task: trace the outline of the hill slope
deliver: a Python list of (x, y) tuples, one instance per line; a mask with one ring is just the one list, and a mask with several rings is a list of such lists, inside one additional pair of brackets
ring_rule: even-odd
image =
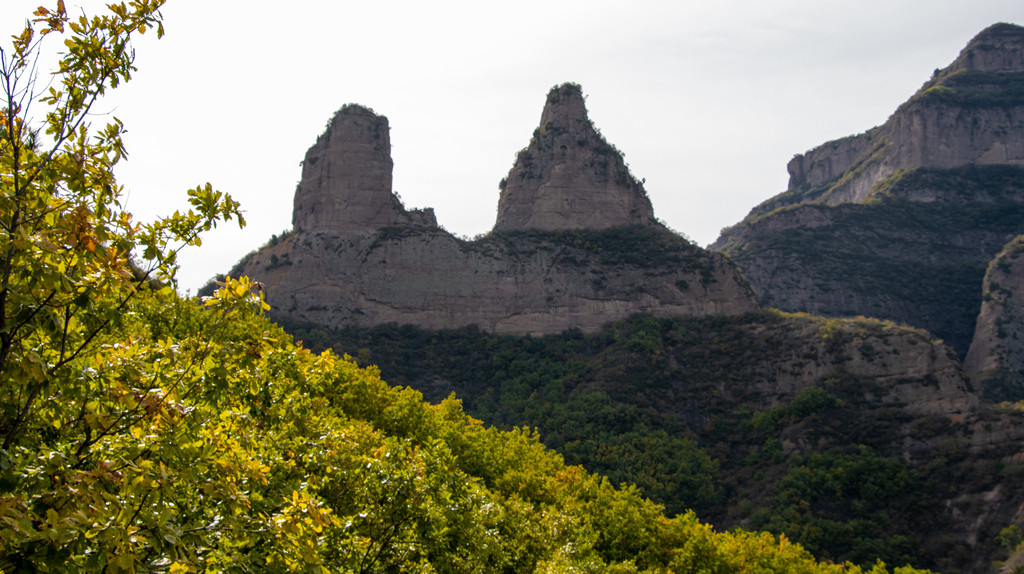
[(931, 341), (925, 333), (871, 320), (841, 321), (764, 311), (739, 317), (657, 319), (639, 316), (590, 335), (578, 332), (528, 338), (491, 335), (472, 328), (456, 331), (423, 331), (407, 325), (333, 330), (291, 324), (287, 328), (314, 345), (328, 344), (366, 364), (377, 364), (386, 379), (423, 390), (428, 400), (439, 400), (455, 391), (470, 414), (509, 428), (524, 424), (538, 427), (543, 441), (574, 463), (619, 481), (634, 483), (673, 513), (691, 508), (719, 527), (767, 528), (808, 546), (819, 556), (868, 564), (880, 558), (891, 564), (912, 563), (951, 572), (980, 572), (1001, 555), (994, 534), (1020, 517), (1022, 413), (982, 404), (948, 348)]

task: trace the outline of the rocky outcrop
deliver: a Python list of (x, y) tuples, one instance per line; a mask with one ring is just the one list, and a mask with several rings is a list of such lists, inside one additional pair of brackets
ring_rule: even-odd
[(870, 155), (869, 151), (876, 147), (883, 130), (878, 127), (864, 133), (829, 142), (805, 153), (796, 155), (787, 165), (789, 176), (789, 190), (809, 187), (813, 188), (835, 180), (848, 171), (861, 159)]
[(1016, 401), (1024, 399), (1024, 257), (1024, 236), (1019, 236), (1005, 246), (991, 263), (985, 276), (983, 301), (972, 343), (963, 366), (989, 399), (999, 401), (1005, 400)]
[[(979, 33), (963, 50), (951, 65), (940, 71), (892, 115), (884, 125), (860, 134), (831, 142), (793, 158), (787, 167), (790, 175), (789, 189), (781, 204), (823, 201), (832, 205), (865, 200), (879, 181), (900, 170), (918, 168), (950, 169), (970, 164), (1024, 166), (1024, 28), (1008, 24), (996, 24)], [(773, 202), (755, 211), (764, 213), (780, 206), (778, 202)]]
[(1024, 44), (1022, 44), (1022, 27), (1004, 23), (1000, 23), (987, 28), (976, 36), (960, 54), (957, 59), (938, 77), (951, 75), (965, 71), (976, 72), (1024, 72)]
[(643, 312), (659, 316), (741, 314), (758, 308), (749, 284), (723, 255), (706, 252), (657, 223), (643, 188), (628, 172), (620, 154), (597, 133), (588, 119), (579, 86), (568, 84), (552, 89), (531, 147), (520, 153), (503, 190), (495, 232), (482, 239), (466, 242), (437, 227), (432, 211), (406, 211), (391, 189), (391, 161), (387, 119), (359, 106), (344, 106), (305, 157), (302, 180), (295, 194), (295, 231), (243, 259), (230, 273), (262, 281), (274, 316), (332, 327), (397, 323), (437, 329), (476, 325), (486, 331), (514, 334), (554, 333), (573, 328), (591, 331), (606, 323)]
[(858, 135), (836, 140), (796, 157), (789, 163), (790, 189), (754, 208), (742, 222), (724, 231), (712, 248), (728, 253), (743, 269), (766, 306), (833, 316), (869, 316), (887, 318), (927, 329), (951, 344), (962, 357), (968, 352), (981, 302), (978, 288), (990, 260), (1010, 238), (1024, 231), (1024, 28), (1000, 23), (979, 33), (948, 68), (941, 70), (881, 126)]
[(980, 286), (989, 262), (1010, 238), (1024, 231), (1024, 169), (1006, 166), (940, 170), (917, 170), (904, 172), (878, 189), (879, 194), (872, 202), (831, 206), (821, 203), (808, 203), (789, 207), (743, 223), (741, 232), (723, 247), (757, 289), (763, 305), (830, 316), (868, 316), (884, 318), (927, 329), (965, 355), (971, 343), (981, 302)]
[(495, 231), (523, 230), (598, 229), (631, 225), (652, 225), (655, 221), (652, 206), (641, 184), (629, 172), (620, 153), (597, 132), (588, 117), (581, 88), (574, 84), (564, 84), (551, 89), (540, 122), (528, 147), (520, 151), (510, 172), (502, 182)]
[(388, 120), (366, 108), (356, 105), (348, 105), (338, 111), (314, 146), (307, 151), (303, 164), (302, 176), (295, 193), (293, 216), (293, 228), (304, 230), (323, 230), (341, 233), (370, 230), (397, 224), (416, 224), (437, 227), (432, 209), (407, 211), (392, 190), (392, 162)]

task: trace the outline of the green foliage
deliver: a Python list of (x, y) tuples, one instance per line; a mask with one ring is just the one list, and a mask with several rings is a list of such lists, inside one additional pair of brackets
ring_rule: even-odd
[[(1021, 167), (1009, 165), (982, 165), (970, 164), (959, 168), (951, 169), (920, 168), (909, 170), (901, 170), (877, 184), (873, 190), (873, 195), (880, 197), (911, 197), (922, 190), (943, 192), (943, 198), (970, 203), (981, 201), (1006, 201), (1013, 202), (1019, 199), (1021, 186), (1024, 182), (1024, 171)], [(976, 210), (982, 206), (970, 206)], [(1005, 225), (1006, 221), (996, 220)]]
[[(93, 133), (88, 121), (94, 104), (106, 91), (129, 79), (134, 69), (130, 38), (153, 27), (162, 35), (158, 0), (111, 6), (109, 15), (71, 20), (60, 1), (55, 9), (38, 8), (34, 22), (44, 26), (38, 38), (30, 24), (15, 40), (12, 52), (0, 52), (0, 79), (5, 93), (0, 142), (2, 169), (0, 207), (0, 263), (2, 270), (0, 294), (0, 374), (9, 384), (0, 394), (2, 449), (11, 449), (35, 422), (32, 417), (78, 407), (79, 422), (93, 416), (88, 393), (107, 385), (101, 372), (82, 380), (76, 388), (57, 392), (51, 381), (75, 376), (70, 370), (79, 361), (106, 360), (108, 339), (120, 327), (131, 299), (154, 279), (173, 282), (177, 250), (184, 246), (200, 244), (199, 232), (211, 229), (218, 220), (237, 218), (242, 223), (237, 202), (206, 185), (187, 192), (191, 210), (146, 224), (136, 224), (120, 204), (121, 189), (113, 178), (113, 167), (124, 155), (121, 124), (117, 119)], [(45, 94), (40, 94), (35, 60), (44, 39), (61, 34), (66, 49)], [(36, 103), (46, 106), (45, 119), (39, 124), (28, 114)], [(98, 437), (83, 438), (78, 454), (84, 452)]]
[(1024, 73), (1016, 72), (987, 72), (965, 69), (945, 77), (937, 84), (929, 87), (915, 97), (919, 101), (936, 102), (970, 108), (1015, 107), (1024, 103)]
[(751, 419), (751, 423), (755, 429), (763, 431), (773, 430), (780, 426), (790, 424), (817, 414), (828, 409), (836, 408), (840, 403), (837, 397), (818, 387), (805, 387), (799, 391), (796, 397), (792, 402), (772, 407), (766, 410), (754, 414)]
[(870, 563), (880, 559), (888, 562), (907, 563), (920, 543), (908, 531), (908, 522), (918, 510), (913, 503), (920, 486), (913, 472), (897, 460), (880, 457), (866, 447), (853, 454), (815, 454), (808, 457), (799, 465), (791, 464), (786, 475), (776, 485), (779, 494), (774, 507), (754, 521), (757, 527), (792, 536), (813, 552), (826, 557), (842, 556), (856, 563)]
[[(627, 265), (645, 268), (672, 266), (688, 270), (704, 269), (710, 265), (711, 259), (698, 247), (685, 238), (659, 226), (643, 226), (638, 225), (610, 228), (601, 230), (579, 229), (552, 231), (526, 230), (522, 231), (508, 231), (490, 235), (480, 241), (481, 248), (486, 248), (488, 243), (498, 243), (511, 252), (516, 252), (519, 238), (530, 238), (528, 245), (546, 244), (550, 250), (562, 246), (582, 251), (586, 255), (595, 257), (601, 265), (610, 267)], [(559, 263), (576, 263), (572, 258), (572, 251), (566, 251), (560, 254)]]
[(1024, 535), (1022, 535), (1021, 529), (1015, 525), (1010, 525), (1002, 529), (1001, 529), (997, 537), (997, 540), (1001, 546), (1011, 553), (1017, 550), (1024, 541)]

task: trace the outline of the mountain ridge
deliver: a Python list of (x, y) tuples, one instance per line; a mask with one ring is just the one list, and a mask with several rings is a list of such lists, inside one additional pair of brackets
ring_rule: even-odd
[(726, 229), (710, 248), (731, 255), (753, 284), (763, 304), (786, 310), (836, 316), (877, 316), (928, 329), (951, 344), (963, 358), (967, 353), (981, 305), (981, 282), (989, 262), (1010, 239), (1024, 231), (1024, 89), (1024, 27), (996, 23), (975, 36), (948, 67), (940, 70), (889, 117), (885, 124), (856, 135), (831, 141), (791, 159), (789, 189), (755, 206), (744, 220)]
[(242, 259), (229, 274), (249, 276), (265, 284), (273, 315), (335, 327), (352, 323), (369, 326), (393, 322), (429, 328), (456, 328), (474, 324), (485, 330), (513, 334), (555, 333), (574, 328), (593, 331), (605, 323), (641, 312), (660, 316), (734, 314), (757, 309), (757, 301), (745, 279), (725, 256), (701, 249), (658, 223), (641, 183), (630, 174), (620, 153), (597, 132), (587, 115), (581, 88), (574, 83), (552, 87), (530, 145), (519, 153), (501, 191), (497, 220), (492, 233), (469, 242), (438, 227), (432, 210), (406, 210), (392, 190), (388, 120), (357, 104), (342, 107), (307, 154), (295, 196), (294, 230)]

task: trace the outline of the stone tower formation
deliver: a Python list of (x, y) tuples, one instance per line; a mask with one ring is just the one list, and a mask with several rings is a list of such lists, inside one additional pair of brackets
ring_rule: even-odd
[[(392, 163), (387, 119), (359, 105), (343, 106), (305, 156), (301, 180), (294, 195), (293, 234), (246, 257), (230, 273), (257, 278), (267, 286), (273, 316), (328, 326), (406, 324), (432, 329), (476, 326), (484, 331), (513, 334), (558, 333), (566, 329), (597, 330), (604, 324), (642, 312), (660, 316), (736, 314), (757, 309), (757, 300), (736, 267), (723, 256), (705, 251), (658, 224), (643, 186), (629, 172), (619, 151), (604, 140), (589, 120), (580, 86), (566, 83), (549, 91), (539, 126), (526, 149), (520, 153), (502, 186), (493, 234), (467, 242), (438, 227), (433, 210), (406, 210), (392, 189)], [(618, 254), (620, 261), (609, 263), (608, 254)]]
[(598, 229), (635, 224), (646, 225), (655, 223), (652, 206), (641, 184), (629, 172), (619, 151), (604, 140), (589, 120), (581, 88), (574, 84), (564, 84), (552, 89), (548, 95), (540, 123), (528, 147), (519, 153), (513, 167), (504, 181), (499, 201), (495, 231), (526, 229), (554, 230), (561, 229)]
[(293, 216), (293, 227), (297, 230), (327, 230), (341, 233), (373, 230), (384, 226), (407, 223), (437, 225), (432, 210), (407, 212), (392, 190), (393, 163), (387, 118), (359, 105), (347, 105), (337, 112), (327, 129), (307, 152), (303, 162), (302, 177), (295, 193)]

